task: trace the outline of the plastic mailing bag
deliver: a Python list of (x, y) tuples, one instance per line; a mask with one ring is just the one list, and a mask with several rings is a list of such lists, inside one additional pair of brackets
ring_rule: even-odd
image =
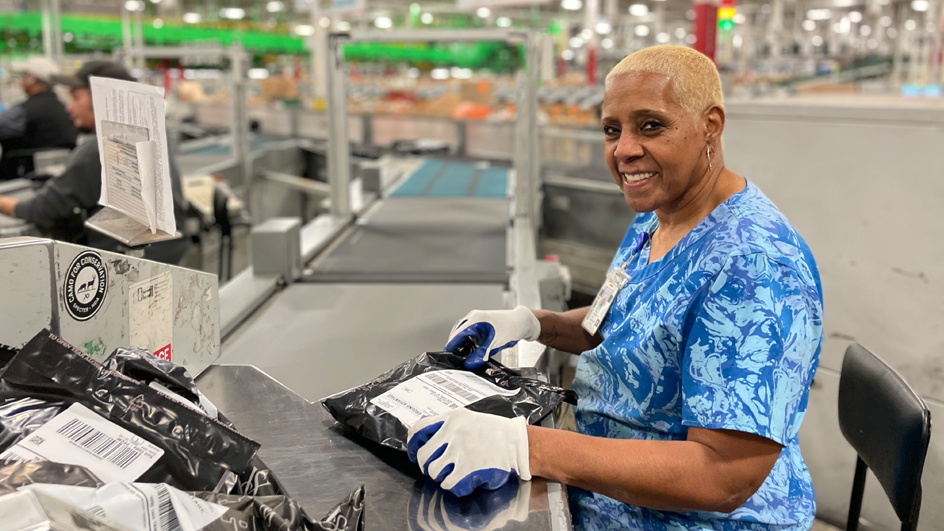
[(537, 424), (555, 409), (561, 402), (576, 403), (576, 395), (573, 391), (550, 385), (535, 379), (524, 377), (517, 371), (506, 367), (493, 359), (474, 371), (464, 369), (463, 362), (468, 352), (428, 352), (410, 360), (387, 372), (368, 383), (324, 399), (322, 403), (336, 420), (370, 441), (406, 452), (408, 430), (416, 421), (425, 416), (440, 414), (459, 407), (509, 418), (525, 416), (530, 424)]
[(364, 531), (364, 504), (365, 492), (363, 484), (326, 514), (322, 520), (312, 520), (294, 500), (286, 496), (279, 495), (255, 497), (198, 492), (190, 493), (198, 498), (221, 505), (229, 509), (222, 517), (204, 527), (202, 531), (232, 531), (236, 529), (251, 529), (257, 531)]
[[(167, 395), (137, 380), (105, 368), (45, 329), (26, 344), (0, 374), (0, 405), (28, 398), (45, 402), (36, 408), (59, 407), (58, 415), (31, 434), (24, 434), (14, 446), (0, 447), (0, 457), (28, 458), (31, 451), (41, 458), (45, 455), (37, 448), (49, 446), (50, 441), (39, 433), (56, 422), (65, 422), (53, 430), (54, 439), (65, 437), (85, 448), (85, 452), (113, 465), (107, 472), (141, 466), (141, 458), (149, 462), (138, 477), (111, 478), (80, 460), (70, 463), (84, 465), (103, 481), (135, 481), (167, 484), (183, 490), (215, 490), (222, 480), (235, 476), (243, 478), (252, 473), (253, 459), (260, 445), (238, 433), (235, 429), (179, 403)], [(0, 433), (0, 440), (7, 444), (17, 436), (4, 424)], [(44, 457), (48, 460), (62, 462), (59, 458)], [(66, 445), (55, 439), (52, 444)]]
[(90, 487), (98, 487), (102, 485), (101, 481), (93, 474), (84, 467), (50, 462), (24, 462), (0, 461), (0, 496), (14, 491), (20, 487), (36, 483), (41, 483)]

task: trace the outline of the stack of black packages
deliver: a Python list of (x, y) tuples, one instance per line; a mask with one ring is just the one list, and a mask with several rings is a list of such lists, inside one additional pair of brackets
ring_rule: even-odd
[[(119, 348), (101, 365), (47, 330), (43, 330), (27, 343), (0, 372), (0, 453), (28, 437), (31, 433), (74, 404), (80, 404), (103, 418), (160, 448), (164, 453), (135, 481), (150, 483), (165, 483), (231, 509), (223, 519), (252, 524), (252, 528), (275, 531), (363, 530), (363, 487), (352, 493), (322, 521), (314, 521), (287, 495), (276, 479), (256, 455), (259, 444), (243, 436), (227, 420), (208, 416), (192, 378), (183, 368), (151, 356), (145, 349)], [(100, 487), (101, 481), (85, 468), (46, 462), (20, 463), (0, 460), (0, 495), (27, 483), (42, 482)], [(167, 393), (150, 387), (153, 382), (171, 392)]]

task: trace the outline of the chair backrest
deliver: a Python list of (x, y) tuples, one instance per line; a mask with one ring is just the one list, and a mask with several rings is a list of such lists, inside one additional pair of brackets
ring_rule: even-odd
[(843, 360), (838, 399), (840, 428), (844, 436), (856, 451), (861, 461), (857, 469), (856, 481), (862, 485), (854, 485), (849, 526), (854, 529), (858, 522), (858, 512), (864, 487), (865, 473), (862, 463), (872, 470), (888, 497), (904, 529), (912, 529), (917, 523), (921, 500), (921, 478), (930, 437), (930, 413), (925, 403), (894, 369), (859, 344), (853, 344), (847, 349)]

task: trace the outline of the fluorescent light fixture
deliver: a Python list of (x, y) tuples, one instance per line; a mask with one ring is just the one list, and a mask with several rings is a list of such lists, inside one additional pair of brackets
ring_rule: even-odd
[(811, 39), (812, 44), (817, 47), (822, 45), (823, 43), (823, 39), (821, 36), (817, 35)]
[(581, 0), (561, 0), (561, 7), (566, 10), (575, 11), (581, 9), (582, 5), (583, 5)]
[(296, 25), (294, 30), (297, 35), (302, 36), (311, 36), (315, 34), (315, 29), (312, 25), (304, 24)]
[(152, 24), (155, 29), (159, 29), (163, 27), (165, 25), (164, 24), (163, 20), (159, 18), (155, 18), (152, 23)]
[[(853, 23), (858, 23), (862, 21), (862, 16), (861, 12), (855, 11), (853, 11), (848, 14), (849, 20)], [(919, 1), (921, 0), (917, 0), (915, 1)]]
[(674, 34), (675, 34), (676, 38), (680, 39), (684, 39), (687, 35), (687, 31), (683, 28), (680, 27), (675, 30)]
[(320, 27), (324, 28), (328, 28), (331, 26), (331, 22), (330, 18), (326, 17), (321, 17), (318, 22)]
[(670, 38), (669, 34), (665, 32), (661, 32), (656, 35), (656, 41), (661, 44), (665, 44), (669, 42)]
[(869, 36), (871, 33), (871, 27), (867, 25), (864, 25), (860, 26), (860, 34), (863, 36)]
[(469, 79), (472, 77), (473, 73), (471, 69), (465, 68), (452, 67), (450, 70), (450, 73), (453, 78), (460, 79)]
[(735, 48), (739, 48), (742, 46), (743, 42), (743, 38), (740, 34), (736, 34), (732, 39), (732, 43)]
[(414, 67), (412, 67), (408, 69), (406, 73), (407, 77), (412, 78), (410, 79), (415, 79), (419, 77), (420, 73), (419, 69)]
[(432, 79), (439, 80), (447, 80), (450, 76), (449, 70), (445, 68), (436, 68), (431, 71), (430, 75)]
[(151, 0), (149, 1), (153, 4), (158, 4), (163, 0)]
[(383, 29), (389, 29), (393, 26), (393, 22), (391, 18), (386, 16), (382, 16), (377, 18), (373, 21), (376, 28)]
[(612, 31), (612, 27), (610, 23), (606, 21), (599, 21), (595, 26), (595, 31), (599, 34), (604, 35), (608, 34)]
[(241, 8), (236, 8), (230, 7), (228, 8), (224, 8), (220, 10), (220, 15), (222, 18), (234, 20), (242, 20), (245, 16), (245, 10)]
[(285, 6), (284, 6), (283, 2), (275, 0), (276, 1), (270, 1), (266, 4), (266, 8), (268, 12), (273, 13), (283, 11)]
[(575, 56), (575, 52), (573, 50), (569, 49), (564, 49), (561, 54), (561, 58), (567, 61), (573, 60)]
[(579, 35), (581, 39), (588, 42), (593, 36), (593, 31), (588, 28), (586, 28), (581, 31)]
[(828, 20), (832, 17), (832, 13), (830, 9), (813, 9), (807, 11), (807, 18), (814, 21), (821, 20)]
[(744, 24), (746, 21), (746, 16), (742, 13), (736, 13), (732, 19), (735, 24)]
[(809, 31), (814, 31), (817, 27), (817, 25), (815, 21), (811, 20), (804, 20), (801, 25), (804, 30)]
[(645, 25), (637, 25), (634, 29), (634, 34), (638, 36), (643, 37), (648, 36), (650, 32), (650, 28)]
[(851, 25), (851, 20), (847, 17), (843, 17), (839, 22), (839, 33), (846, 34), (850, 33)]
[(253, 68), (248, 70), (247, 75), (250, 79), (265, 79), (269, 77), (269, 71), (264, 68)]
[(506, 17), (498, 17), (495, 22), (496, 26), (506, 28), (511, 26), (512, 22), (510, 18)]
[(190, 24), (198, 24), (201, 20), (201, 15), (197, 13), (191, 12), (189, 13), (185, 13), (182, 17), (183, 22)]
[(433, 15), (430, 13), (423, 13), (420, 17), (420, 21), (424, 24), (428, 25), (432, 23), (434, 19)]
[(343, 20), (341, 21), (336, 22), (335, 27), (338, 31), (342, 32), (346, 32), (351, 30), (351, 24), (348, 22)]
[(916, 22), (910, 19), (905, 22), (904, 26), (906, 30), (911, 31), (915, 29), (916, 27)]
[(602, 39), (600, 44), (603, 49), (612, 49), (614, 45), (614, 43), (613, 39), (609, 38), (605, 38), (603, 39)]
[(144, 3), (138, 0), (127, 0), (124, 5), (125, 9), (132, 12), (144, 9)]
[(488, 18), (491, 14), (491, 12), (489, 8), (485, 7), (481, 7), (476, 10), (476, 15), (480, 18)]
[(629, 6), (629, 14), (635, 16), (641, 17), (647, 15), (649, 11), (648, 7), (644, 4), (633, 4)]
[(578, 36), (574, 37), (569, 40), (569, 46), (573, 48), (578, 48), (582, 47), (585, 43), (585, 41)]
[(911, 8), (916, 11), (920, 12), (924, 12), (928, 10), (930, 6), (929, 0), (912, 0), (911, 4)]

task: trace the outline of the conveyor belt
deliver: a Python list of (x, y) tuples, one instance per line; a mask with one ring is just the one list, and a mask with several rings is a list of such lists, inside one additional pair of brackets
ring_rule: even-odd
[(442, 198), (476, 197), (481, 198), (507, 198), (507, 187), (508, 169), (488, 167), (482, 168), (469, 163), (436, 159), (428, 159), (390, 195), (395, 198), (423, 197)]
[(459, 318), (472, 309), (502, 309), (502, 285), (418, 284), (296, 284), (276, 295), (223, 344), (220, 364), (251, 364), (269, 374), (306, 399), (316, 400), (366, 382), (398, 364), (423, 352), (441, 349), (445, 343), (449, 330)]
[(507, 279), (506, 244), (508, 220), (508, 201), (503, 199), (454, 199), (394, 198), (385, 200), (378, 210), (365, 219), (329, 254), (312, 263), (304, 280), (324, 282), (476, 282), (505, 283)]

